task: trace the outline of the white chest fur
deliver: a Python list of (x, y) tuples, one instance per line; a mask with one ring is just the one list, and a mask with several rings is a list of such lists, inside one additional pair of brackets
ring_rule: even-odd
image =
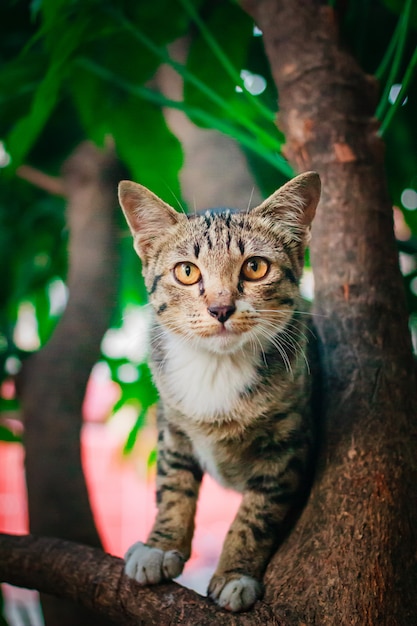
[(255, 365), (258, 359), (257, 354), (250, 348), (242, 348), (238, 352), (230, 354), (219, 354), (207, 352), (182, 340), (174, 335), (169, 334), (166, 338), (167, 342), (167, 356), (164, 367), (164, 373), (159, 382), (161, 392), (164, 397), (184, 414), (197, 421), (207, 421), (216, 416), (227, 413), (233, 409), (239, 397), (256, 378), (256, 372)]

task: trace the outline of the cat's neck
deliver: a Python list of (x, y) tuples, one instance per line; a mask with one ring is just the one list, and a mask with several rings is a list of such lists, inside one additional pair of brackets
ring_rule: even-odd
[(237, 352), (221, 354), (206, 351), (199, 346), (167, 331), (163, 341), (163, 360), (157, 367), (155, 372), (160, 390), (164, 400), (192, 419), (198, 421), (212, 420), (231, 413), (240, 399), (255, 382), (258, 376), (257, 367), (260, 362), (260, 349), (250, 344), (242, 347)]

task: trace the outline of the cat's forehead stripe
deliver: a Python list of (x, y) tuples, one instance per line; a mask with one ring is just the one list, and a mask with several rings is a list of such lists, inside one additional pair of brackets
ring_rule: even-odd
[(233, 239), (242, 256), (245, 251), (245, 246), (243, 242), (242, 236), (243, 231), (251, 231), (251, 226), (239, 210), (221, 207), (207, 210), (206, 212), (187, 216), (190, 223), (194, 225), (196, 239), (193, 245), (195, 259), (199, 258), (201, 250), (201, 244), (205, 244), (210, 252), (211, 250), (224, 247), (229, 252)]

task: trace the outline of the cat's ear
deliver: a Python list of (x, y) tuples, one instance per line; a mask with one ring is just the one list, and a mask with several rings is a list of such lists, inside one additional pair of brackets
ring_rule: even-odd
[(180, 216), (174, 209), (145, 187), (139, 184), (129, 181), (120, 181), (118, 189), (119, 197), (119, 201), (133, 236), (135, 249), (142, 261), (146, 263), (148, 258), (149, 253), (156, 239), (170, 227), (176, 224), (179, 220)]
[(299, 238), (310, 226), (315, 214), (316, 208), (320, 198), (321, 186), (319, 175), (315, 172), (306, 172), (294, 178), (280, 188), (270, 196), (260, 205), (251, 211), (262, 214), (287, 228), (294, 234), (295, 238)]

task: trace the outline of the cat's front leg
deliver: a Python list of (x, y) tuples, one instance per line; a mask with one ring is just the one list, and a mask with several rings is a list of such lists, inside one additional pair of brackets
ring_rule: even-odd
[(208, 594), (215, 602), (225, 609), (235, 612), (247, 610), (263, 595), (263, 589), (262, 578), (267, 565), (277, 543), (279, 529), (289, 509), (288, 502), (282, 503), (275, 502), (263, 493), (258, 493), (251, 491), (245, 493), (236, 517), (231, 526), (226, 537), (218, 565), (209, 585)]
[(185, 562), (190, 557), (197, 498), (202, 477), (202, 471), (192, 454), (191, 445), (187, 437), (181, 432), (166, 426), (160, 430), (158, 441), (157, 494), (158, 513), (152, 530), (146, 543), (138, 542), (131, 546), (125, 556), (125, 573), (141, 584), (154, 584), (177, 577), (182, 572)]

